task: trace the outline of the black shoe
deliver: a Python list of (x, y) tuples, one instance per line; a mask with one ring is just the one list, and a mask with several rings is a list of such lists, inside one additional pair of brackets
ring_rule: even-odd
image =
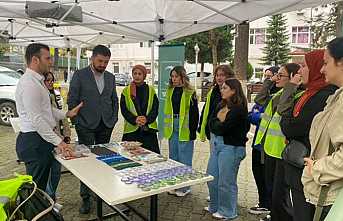
[(88, 200), (82, 200), (82, 204), (79, 210), (80, 214), (88, 214), (90, 213), (91, 205), (90, 199), (86, 199)]
[(264, 214), (269, 214), (270, 212), (267, 208), (261, 207), (260, 207), (258, 203), (256, 206), (252, 207), (249, 209), (249, 213), (257, 215)]

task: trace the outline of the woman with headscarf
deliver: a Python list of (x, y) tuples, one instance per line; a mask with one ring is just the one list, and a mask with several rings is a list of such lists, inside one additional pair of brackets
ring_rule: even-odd
[(132, 70), (132, 74), (133, 80), (130, 85), (125, 87), (122, 93), (120, 103), (121, 111), (124, 118), (124, 131), (122, 139), (124, 141), (136, 141), (141, 142), (143, 147), (156, 153), (160, 153), (157, 137), (157, 124), (156, 119), (158, 114), (159, 102), (153, 86), (147, 85), (144, 81), (147, 74), (147, 69), (142, 65), (135, 65)]
[(343, 37), (339, 37), (329, 42), (324, 54), (324, 63), (321, 72), (325, 77), (326, 82), (334, 85), (338, 87), (335, 93), (328, 98), (324, 110), (316, 115), (313, 120), (309, 134), (309, 139), (311, 147), (311, 153), (309, 157), (305, 159), (305, 166), (301, 180), (304, 187), (305, 200), (311, 204), (312, 212), (312, 217), (317, 206), (314, 220), (324, 220), (334, 202), (343, 186), (343, 124), (341, 123), (343, 119)]
[[(328, 85), (325, 81), (325, 76), (319, 72), (324, 62), (323, 58), (324, 50), (314, 50), (314, 51), (307, 53), (298, 73), (291, 78), (290, 82), (285, 85), (283, 94), (281, 95), (279, 104), (277, 110), (282, 117), (280, 125), (283, 133), (290, 144), (292, 140), (300, 141), (310, 152), (311, 148), (309, 138), (309, 134), (312, 121), (315, 115), (324, 109), (327, 98), (335, 92), (336, 87), (332, 85)], [(303, 221), (312, 220), (310, 204), (306, 202), (301, 181), (303, 169), (290, 164), (285, 161), (285, 174), (286, 182), (289, 186), (291, 190), (293, 206), (293, 221)], [(305, 86), (306, 90), (299, 99), (295, 99), (295, 94), (298, 88), (301, 84)]]
[[(196, 130), (198, 126), (199, 116), (198, 104), (195, 90), (190, 86), (188, 77), (187, 77), (185, 68), (182, 66), (175, 66), (170, 73), (169, 87), (167, 88), (164, 106), (164, 125), (163, 136), (168, 139), (169, 149), (169, 157), (174, 160), (189, 166), (192, 166), (193, 153), (194, 147), (194, 141), (196, 138)], [(175, 195), (179, 197), (183, 197), (191, 192), (190, 187), (185, 187), (175, 190), (177, 191), (169, 191), (169, 194)]]

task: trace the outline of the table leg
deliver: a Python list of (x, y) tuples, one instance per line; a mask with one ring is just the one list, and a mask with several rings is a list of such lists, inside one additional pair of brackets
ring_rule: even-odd
[(150, 201), (150, 221), (157, 221), (158, 213), (158, 195), (152, 195)]
[(102, 203), (102, 199), (98, 196), (97, 197), (97, 206), (96, 210), (97, 208), (96, 214), (97, 212), (97, 219), (100, 221), (104, 220), (103, 219)]

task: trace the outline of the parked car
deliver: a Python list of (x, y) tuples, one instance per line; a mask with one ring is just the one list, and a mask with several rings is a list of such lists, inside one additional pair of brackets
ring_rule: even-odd
[(201, 88), (202, 86), (203, 85), (208, 83), (209, 82), (213, 82), (213, 77), (212, 73), (208, 72), (203, 72), (203, 80), (201, 83), (201, 72), (197, 72), (197, 76), (195, 76), (195, 72), (189, 72), (191, 73), (187, 73), (188, 78), (189, 76), (190, 84), (193, 86), (195, 82), (195, 78), (197, 82), (197, 88)]
[(0, 124), (8, 126), (10, 126), (10, 123), (9, 119), (18, 116), (17, 113), (15, 103), (15, 94), (16, 86), (21, 76), (20, 74), (13, 70), (3, 67), (0, 66)]
[(125, 86), (129, 85), (131, 82), (131, 76), (129, 74), (123, 73), (118, 73), (116, 74), (115, 75), (116, 85)]

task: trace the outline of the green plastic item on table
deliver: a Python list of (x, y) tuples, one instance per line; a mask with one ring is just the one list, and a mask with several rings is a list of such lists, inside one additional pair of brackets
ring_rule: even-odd
[(343, 188), (342, 188), (335, 201), (324, 221), (342, 221), (343, 219), (343, 215), (342, 211), (343, 205)]

